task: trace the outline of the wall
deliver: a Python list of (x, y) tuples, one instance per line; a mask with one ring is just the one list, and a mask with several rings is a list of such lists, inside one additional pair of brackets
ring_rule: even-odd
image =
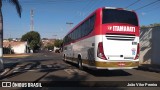
[(154, 27), (152, 37), (153, 38), (152, 43), (153, 43), (152, 46), (153, 50), (152, 48), (152, 59), (151, 63), (155, 64), (159, 64), (160, 66), (160, 26), (158, 27)]
[(141, 46), (140, 51), (141, 49), (140, 54), (140, 63), (147, 64), (159, 64), (160, 66), (160, 59), (159, 61), (160, 51), (160, 41), (159, 43), (160, 39), (160, 26), (156, 26), (158, 27), (151, 27), (145, 28), (141, 28), (140, 33), (140, 48)]
[(13, 46), (12, 49), (13, 51), (14, 49), (14, 53), (17, 54), (26, 53), (26, 47), (27, 43), (23, 43), (16, 46)]

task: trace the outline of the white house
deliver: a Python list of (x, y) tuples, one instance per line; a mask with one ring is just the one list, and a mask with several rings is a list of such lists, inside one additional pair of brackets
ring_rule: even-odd
[(12, 51), (16, 54), (18, 54), (27, 53), (28, 51), (28, 47), (27, 42), (19, 42), (21, 41), (15, 42), (16, 41), (12, 41), (10, 42), (3, 42), (3, 47), (11, 47)]

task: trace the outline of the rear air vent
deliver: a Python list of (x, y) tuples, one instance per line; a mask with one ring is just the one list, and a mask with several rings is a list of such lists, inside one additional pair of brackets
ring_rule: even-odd
[(106, 35), (107, 40), (112, 40), (125, 41), (133, 41), (135, 38), (135, 36), (125, 35)]

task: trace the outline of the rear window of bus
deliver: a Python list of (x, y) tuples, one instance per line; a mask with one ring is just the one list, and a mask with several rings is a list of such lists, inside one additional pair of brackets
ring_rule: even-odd
[(133, 12), (124, 10), (112, 9), (103, 9), (103, 15), (102, 20), (103, 18), (102, 22), (103, 24), (110, 23), (125, 23), (133, 25), (138, 26), (138, 22), (136, 14)]

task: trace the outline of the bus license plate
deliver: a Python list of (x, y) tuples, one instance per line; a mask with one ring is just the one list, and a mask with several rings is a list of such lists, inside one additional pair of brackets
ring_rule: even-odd
[(124, 62), (120, 62), (119, 61), (118, 66), (122, 67), (126, 65), (125, 64)]

